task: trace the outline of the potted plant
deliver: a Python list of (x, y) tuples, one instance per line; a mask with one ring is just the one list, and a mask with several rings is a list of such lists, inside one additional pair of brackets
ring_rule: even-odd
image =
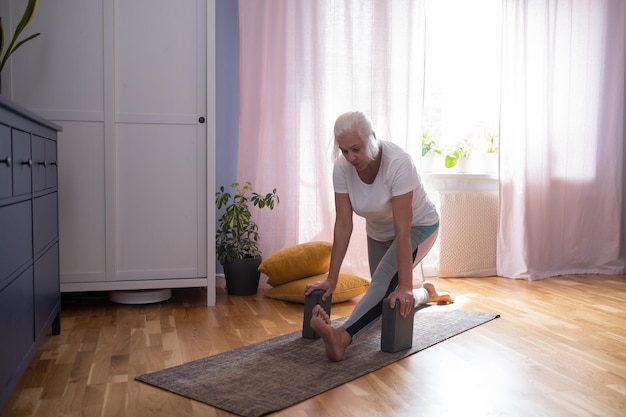
[[(27, 4), (26, 8), (20, 21), (16, 27), (12, 37), (5, 52), (3, 53), (5, 41), (5, 36), (4, 25), (2, 24), (2, 20), (0, 17), (0, 75), (9, 57), (21, 46), (25, 43), (35, 38), (41, 34), (39, 33), (33, 34), (19, 41), (18, 39), (22, 32), (31, 21), (34, 15), (37, 6), (38, 0), (29, 0)], [(0, 85), (0, 93), (1, 91), (1, 83)]]
[(223, 267), (228, 293), (232, 295), (251, 295), (257, 292), (260, 276), (258, 268), (262, 260), (258, 245), (259, 239), (258, 226), (252, 219), (250, 209), (251, 205), (261, 208), (268, 207), (271, 211), (280, 201), (275, 189), (270, 193), (263, 195), (254, 192), (252, 184), (248, 182), (242, 185), (236, 182), (230, 185), (235, 193), (231, 195), (222, 185), (216, 194), (215, 199), (217, 210), (225, 206), (225, 210), (218, 220), (218, 229), (216, 235), (216, 254)]
[(498, 149), (497, 138), (493, 133), (486, 131), (485, 133), (485, 137), (487, 144), (485, 164), (485, 171), (489, 173), (498, 172)]
[[(445, 167), (449, 169), (455, 167), (459, 162), (463, 161), (463, 164), (467, 163), (467, 158), (470, 156), (473, 149), (473, 146), (469, 138), (466, 138), (461, 141), (455, 146), (446, 153), (445, 160)], [(459, 172), (467, 172), (467, 167), (465, 165), (459, 166), (457, 168)]]
[(422, 137), (422, 172), (432, 172), (434, 167), (434, 162), (436, 155), (440, 155), (442, 153), (440, 148), (436, 140), (432, 139), (427, 132), (423, 132)]
[(496, 142), (496, 136), (492, 133), (487, 131), (486, 133), (485, 131), (485, 138), (487, 142), (487, 153), (490, 154), (494, 154), (498, 152), (498, 146)]

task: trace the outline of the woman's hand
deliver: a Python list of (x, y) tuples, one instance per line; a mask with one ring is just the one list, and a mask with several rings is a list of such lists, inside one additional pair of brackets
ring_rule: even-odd
[(307, 285), (304, 292), (305, 296), (310, 294), (316, 290), (321, 290), (325, 291), (321, 299), (325, 301), (332, 293), (335, 289), (337, 285), (327, 280), (322, 281), (317, 281), (316, 283)]
[(399, 307), (401, 317), (406, 318), (409, 314), (414, 308), (414, 297), (413, 292), (411, 287), (398, 287), (389, 295), (390, 303), (392, 309)]

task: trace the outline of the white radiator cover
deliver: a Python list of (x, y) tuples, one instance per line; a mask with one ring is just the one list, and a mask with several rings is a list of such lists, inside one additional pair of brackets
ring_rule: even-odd
[(438, 277), (480, 277), (497, 275), (496, 266), (496, 247), (498, 216), (498, 191), (484, 190), (473, 190), (469, 191), (439, 191), (440, 225), (438, 243), (438, 257), (435, 267)]

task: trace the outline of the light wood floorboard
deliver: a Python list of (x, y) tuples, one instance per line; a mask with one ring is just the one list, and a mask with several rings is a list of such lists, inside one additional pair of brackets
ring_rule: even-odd
[[(456, 303), (442, 308), (466, 308), (500, 313), (500, 318), (413, 355), (392, 365), (275, 414), (279, 416), (309, 417), (318, 416), (619, 416), (626, 415), (626, 276), (577, 275), (551, 278), (533, 282), (493, 277), (485, 278), (435, 279), (437, 286), (455, 295)], [(302, 329), (302, 305), (267, 299), (261, 289), (256, 296), (230, 297), (219, 287), (216, 307), (204, 307), (205, 289), (174, 289), (172, 299), (162, 303), (138, 306), (119, 305), (109, 302), (105, 294), (93, 293), (63, 296), (61, 335), (47, 337), (2, 413), (1, 417), (52, 416), (129, 416), (228, 416), (232, 414), (135, 381), (137, 376)], [(355, 303), (351, 301), (333, 305), (333, 318), (349, 314)]]

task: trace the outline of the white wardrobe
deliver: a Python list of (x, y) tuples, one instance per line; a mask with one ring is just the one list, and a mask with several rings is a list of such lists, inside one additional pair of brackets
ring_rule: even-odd
[[(207, 305), (215, 303), (215, 285), (214, 264), (214, 88), (212, 84), (214, 47), (214, 4), (203, 0), (57, 0), (52, 2), (40, 2), (33, 21), (25, 33), (41, 32), (40, 37), (24, 45), (13, 57), (10, 70), (3, 74), (3, 91), (19, 104), (63, 127), (58, 142), (60, 272), (62, 292), (151, 289), (185, 287), (207, 287)], [(10, 13), (13, 28), (21, 16), (23, 1), (2, 2), (2, 17)]]

